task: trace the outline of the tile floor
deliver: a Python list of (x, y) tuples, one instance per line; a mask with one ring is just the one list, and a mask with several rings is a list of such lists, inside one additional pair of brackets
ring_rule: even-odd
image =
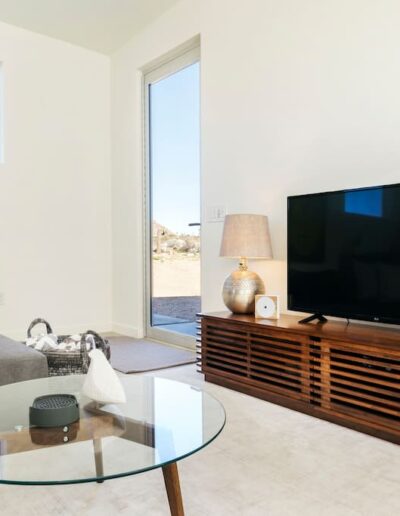
[[(201, 386), (221, 400), (227, 412), (227, 424), (221, 436), (207, 448), (179, 463), (182, 491), (187, 516), (400, 516), (400, 447), (230, 390), (206, 383), (192, 365), (157, 372), (156, 375), (179, 380)], [(102, 484), (88, 484), (46, 487), (0, 486), (0, 515), (5, 516), (76, 516), (110, 516), (114, 515), (147, 516), (169, 516), (168, 505), (160, 469), (133, 477), (113, 480)]]

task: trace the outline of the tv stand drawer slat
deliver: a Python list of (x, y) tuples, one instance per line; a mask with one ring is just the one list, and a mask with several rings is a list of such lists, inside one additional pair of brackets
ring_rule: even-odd
[(352, 328), (336, 322), (317, 324), (299, 325), (297, 317), (283, 315), (279, 321), (265, 321), (256, 319), (252, 316), (236, 316), (232, 314), (206, 314), (202, 319), (200, 356), (202, 371), (210, 381), (311, 414), (400, 444), (400, 332), (372, 327), (368, 341), (368, 327)]

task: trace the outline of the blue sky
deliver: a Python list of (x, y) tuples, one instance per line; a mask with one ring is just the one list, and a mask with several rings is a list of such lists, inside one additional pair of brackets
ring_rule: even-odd
[(198, 234), (198, 228), (189, 228), (187, 223), (200, 221), (200, 127), (199, 63), (196, 63), (150, 86), (151, 166), (153, 219), (174, 232)]

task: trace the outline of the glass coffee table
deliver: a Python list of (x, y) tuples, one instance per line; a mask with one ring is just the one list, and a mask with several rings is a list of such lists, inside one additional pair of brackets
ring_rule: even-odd
[[(0, 387), (0, 483), (9, 484), (38, 485), (70, 484), (88, 482), (103, 482), (110, 479), (137, 474), (156, 468), (162, 468), (171, 514), (175, 516), (184, 515), (177, 465), (177, 461), (197, 452), (214, 440), (223, 429), (225, 422), (224, 408), (215, 398), (195, 387), (167, 379), (132, 375), (121, 378), (127, 395), (127, 403), (120, 405), (99, 405), (80, 394), (85, 376), (53, 377), (17, 383)], [(75, 394), (80, 404), (80, 420), (68, 426), (43, 429), (29, 426), (29, 408), (36, 397), (48, 394)]]

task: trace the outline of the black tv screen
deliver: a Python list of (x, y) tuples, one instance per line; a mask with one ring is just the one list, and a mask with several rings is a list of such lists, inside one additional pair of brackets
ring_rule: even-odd
[(288, 197), (288, 308), (292, 310), (355, 319), (377, 321), (400, 324), (400, 184), (385, 186)]

